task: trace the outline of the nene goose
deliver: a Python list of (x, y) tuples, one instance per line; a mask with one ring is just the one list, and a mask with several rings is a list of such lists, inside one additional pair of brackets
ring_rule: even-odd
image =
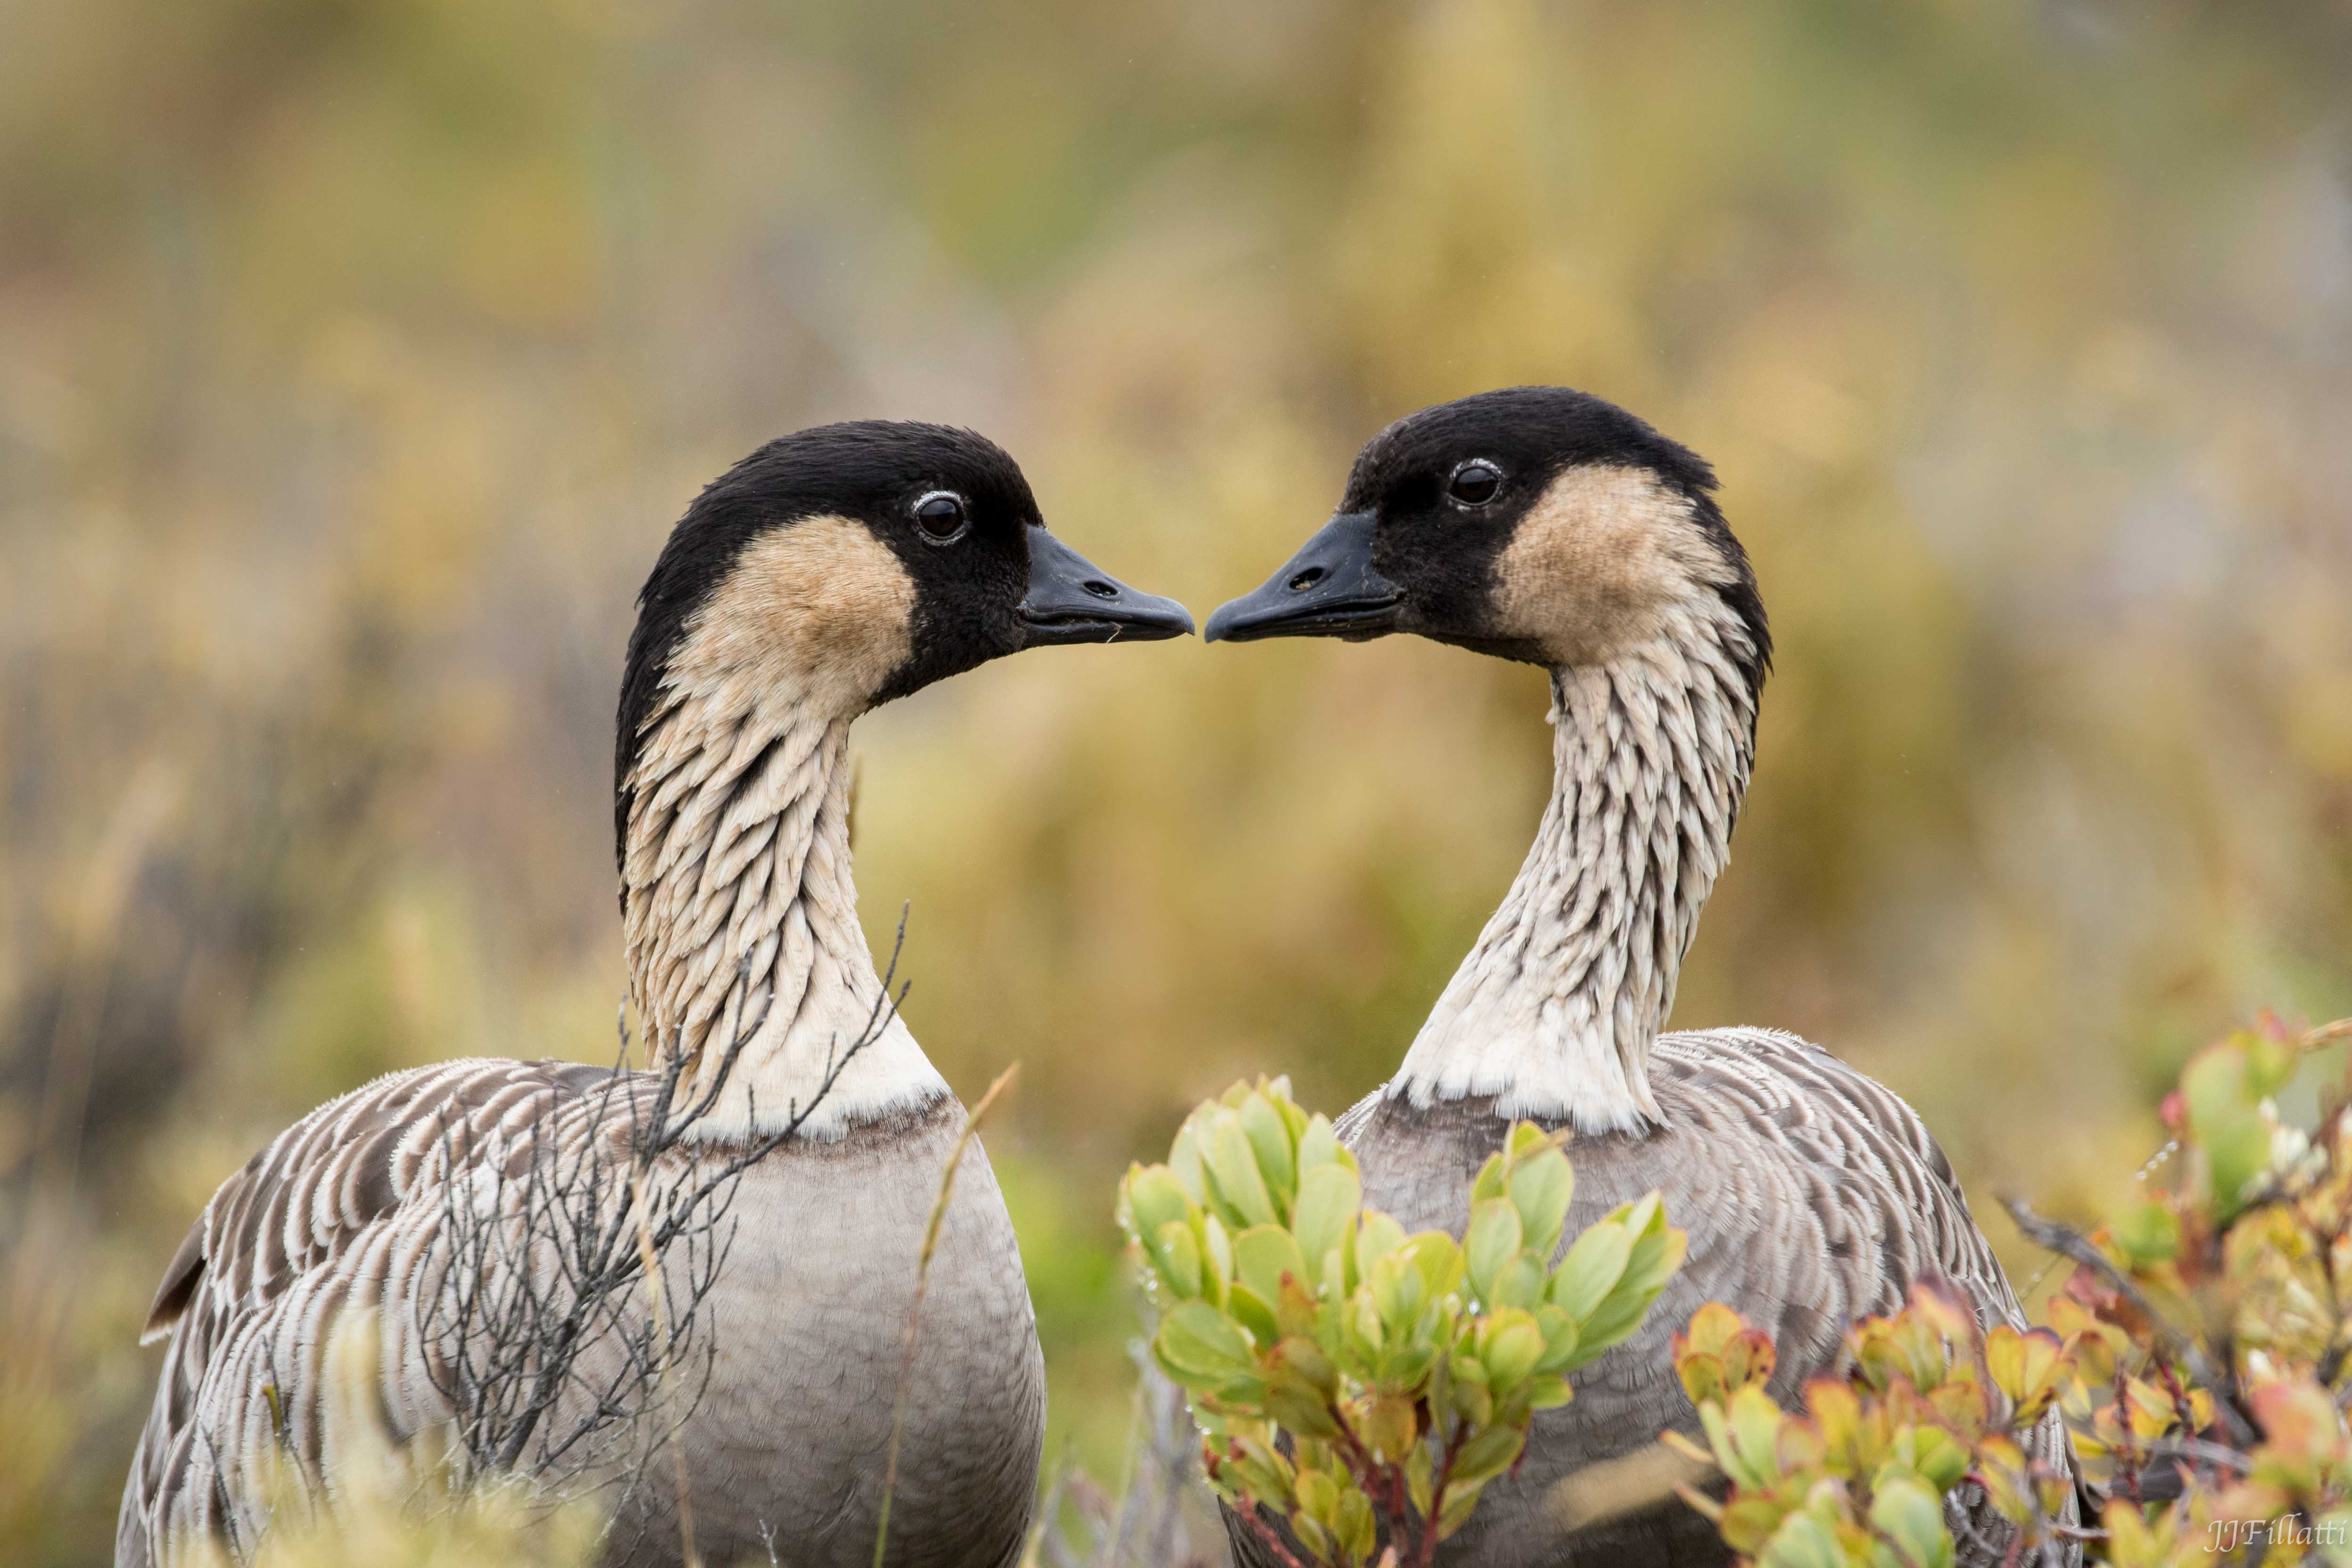
[[(998, 656), (1037, 645), (1169, 638), (1192, 630), (1181, 607), (1117, 584), (1047, 533), (1016, 464), (979, 435), (937, 426), (866, 422), (807, 430), (766, 444), (704, 490), (674, 529), (643, 591), (618, 713), (615, 824), (630, 993), (657, 1071), (623, 1075), (633, 1113), (673, 1061), (705, 1112), (648, 1177), (676, 1191), (801, 1123), (793, 1135), (741, 1172), (726, 1217), (733, 1236), (698, 1310), (712, 1360), (676, 1436), (696, 1548), (714, 1565), (778, 1557), (798, 1568), (869, 1563), (920, 1238), (966, 1113), (888, 1004), (857, 920), (849, 852), (848, 728), (867, 709)], [(288, 1460), (332, 1485), (344, 1447), (322, 1364), (337, 1322), (372, 1311), (381, 1346), (373, 1391), (395, 1440), (415, 1439), (464, 1420), (452, 1393), (449, 1298), (476, 1282), (450, 1230), (530, 1152), (616, 1136), (611, 1071), (574, 1064), (460, 1061), (383, 1078), (304, 1117), (221, 1186), (166, 1271), (146, 1332), (171, 1341), (120, 1514), (118, 1565), (248, 1555)], [(966, 1152), (931, 1267), (892, 1501), (890, 1563), (1009, 1564), (1022, 1546), (1042, 1444), (1044, 1372), (1014, 1234), (983, 1153)], [(637, 1565), (684, 1559), (668, 1454), (636, 1481), (582, 1465), (620, 1504), (607, 1557)], [(587, 1347), (566, 1406), (611, 1368)], [(581, 1417), (567, 1406), (548, 1413), (544, 1432)], [(528, 1281), (561, 1304), (565, 1281)]]
[[(2021, 1322), (2019, 1304), (1932, 1136), (1897, 1096), (1802, 1040), (1748, 1027), (1662, 1035), (1681, 963), (1727, 849), (1750, 772), (1759, 696), (1772, 647), (1753, 571), (1715, 503), (1710, 466), (1620, 408), (1567, 389), (1519, 388), (1475, 396), (1406, 417), (1370, 442), (1357, 459), (1337, 516), (1262, 588), (1217, 610), (1207, 640), (1316, 635), (1358, 640), (1404, 631), (1551, 671), (1555, 787), (1524, 866), (1390, 1081), (1338, 1124), (1363, 1166), (1366, 1201), (1414, 1228), (1464, 1228), (1468, 1182), (1515, 1118), (1568, 1129), (1578, 1183), (1570, 1234), (1654, 1187), (1691, 1239), (1686, 1264), (1634, 1336), (1575, 1375), (1573, 1402), (1539, 1416), (1519, 1472), (1490, 1489), (1442, 1561), (1479, 1565), (1704, 1562), (1728, 1557), (1706, 1520), (1666, 1494), (1671, 1452), (1652, 1445), (1662, 1428), (1697, 1426), (1671, 1368), (1667, 1341), (1706, 1300), (1725, 1300), (1777, 1337), (1780, 1397), (1833, 1367), (1849, 1319), (1894, 1310), (1923, 1275), (1952, 1280), (1985, 1322)], [(1236, 1535), (1245, 1563), (1263, 1553)]]

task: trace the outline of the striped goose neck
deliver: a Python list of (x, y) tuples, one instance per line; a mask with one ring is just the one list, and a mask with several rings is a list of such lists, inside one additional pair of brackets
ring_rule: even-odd
[[(684, 1082), (700, 1091), (711, 1082), (731, 1042), (745, 1044), (703, 1131), (721, 1140), (776, 1130), (804, 1110), (803, 1134), (835, 1137), (856, 1124), (927, 1104), (948, 1091), (905, 1027), (882, 1006), (883, 988), (859, 923), (850, 858), (847, 740), (851, 719), (793, 694), (751, 694), (732, 684), (704, 691), (668, 689), (645, 727), (631, 784), (622, 860), (622, 905), (631, 996), (656, 1065), (683, 1052), (693, 1063)], [(880, 1036), (854, 1055), (818, 1100), (830, 1071), (878, 1018)]]
[(1492, 1094), (1496, 1115), (1569, 1119), (1581, 1131), (1639, 1131), (1663, 1122), (1646, 1077), (1649, 1053), (1671, 1008), (1679, 969), (1706, 897), (1727, 858), (1729, 837), (1752, 766), (1757, 699), (1751, 642), (1729, 612), (1684, 618), (1664, 635), (1596, 665), (1554, 673), (1555, 785), (1532, 847), (1513, 885), (1420, 1031), (1389, 1092), (1420, 1103)]

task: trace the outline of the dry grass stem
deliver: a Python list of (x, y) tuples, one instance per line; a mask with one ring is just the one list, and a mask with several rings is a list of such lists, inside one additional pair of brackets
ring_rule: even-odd
[(928, 1220), (919, 1260), (915, 1291), (907, 1320), (873, 1559), (874, 1568), (882, 1568), (919, 1334), (920, 1315), (928, 1282), (928, 1272), (961, 1159), (999, 1098), (1016, 1079), (1020, 1064), (1016, 1061), (1001, 1072), (971, 1111), (942, 1171), (939, 1189)]

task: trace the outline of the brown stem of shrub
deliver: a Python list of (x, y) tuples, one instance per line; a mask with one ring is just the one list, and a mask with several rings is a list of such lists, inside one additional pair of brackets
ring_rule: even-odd
[(2195, 1341), (2165, 1320), (2139, 1287), (2083, 1234), (2061, 1223), (2042, 1218), (2020, 1198), (2007, 1197), (2000, 1200), (2022, 1233), (2032, 1242), (2072, 1260), (2097, 1274), (2150, 1323), (2151, 1336), (2162, 1354), (2186, 1366), (2197, 1383), (2213, 1394), (2216, 1412), (2235, 1444), (2249, 1448), (2256, 1439), (2252, 1425), (2238, 1406), (2233, 1380), (2221, 1379)]

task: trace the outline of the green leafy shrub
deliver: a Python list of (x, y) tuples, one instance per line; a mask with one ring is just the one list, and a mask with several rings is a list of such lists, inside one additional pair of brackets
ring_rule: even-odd
[(1286, 1080), (1259, 1080), (1198, 1107), (1178, 1133), (1167, 1164), (1131, 1167), (1119, 1190), (1119, 1221), (1140, 1252), (1160, 1317), (1151, 1345), (1158, 1364), (1192, 1400), (1211, 1486), (1284, 1560), (1297, 1561), (1280, 1526), (1318, 1563), (1363, 1564), (1389, 1547), (1401, 1565), (1423, 1564), (1469, 1515), (1484, 1488), (1518, 1460), (1533, 1414), (1570, 1398), (1566, 1375), (1631, 1333), (1684, 1258), (1685, 1236), (1669, 1225), (1656, 1194), (1622, 1207), (1581, 1234), (1553, 1267), (1574, 1189), (1572, 1170), (1556, 1138), (1519, 1123), (1474, 1181), (1463, 1240), (1434, 1230), (1408, 1235), (1391, 1216), (1364, 1208), (1357, 1164), (1322, 1114), (1309, 1115), (1292, 1102)]
[(1721, 1504), (1685, 1485), (1683, 1497), (1718, 1523), (1723, 1539), (1746, 1559), (1785, 1568), (1943, 1568), (1954, 1561), (1954, 1543), (1941, 1503), (1943, 1494), (1973, 1478), (2025, 1534), (2022, 1546), (2063, 1544), (2055, 1527), (2072, 1481), (2063, 1469), (2029, 1456), (2032, 1433), (2061, 1392), (2105, 1367), (2106, 1330), (2091, 1323), (2087, 1340), (2002, 1326), (1979, 1336), (1969, 1304), (1941, 1284), (1921, 1284), (1899, 1313), (1858, 1323), (1847, 1337), (1849, 1375), (1809, 1383), (1801, 1412), (1783, 1411), (1764, 1390), (1774, 1362), (1771, 1340), (1722, 1303), (1708, 1303), (1673, 1343), (1675, 1369), (1703, 1420), (1706, 1448), (1669, 1433), (1667, 1442), (1719, 1469), (1731, 1483), (1730, 1497)]
[[(1724, 1501), (1682, 1488), (1744, 1560), (1778, 1568), (1945, 1568), (1963, 1542), (2007, 1563), (2081, 1546), (2088, 1560), (2139, 1568), (2207, 1561), (2352, 1562), (2352, 1100), (2341, 1085), (2326, 1097), (2315, 1134), (2283, 1121), (2273, 1098), (2317, 1046), (2352, 1036), (2352, 1019), (2295, 1033), (2268, 1019), (2192, 1057), (2164, 1109), (2181, 1150), (2176, 1182), (2086, 1237), (2010, 1206), (2029, 1235), (2077, 1264), (2037, 1329), (1979, 1332), (1967, 1305), (1944, 1287), (1923, 1284), (1894, 1318), (1864, 1321), (1848, 1335), (1850, 1373), (1808, 1385), (1801, 1411), (1782, 1410), (1763, 1389), (1774, 1359), (1770, 1339), (1720, 1302), (1703, 1307), (1674, 1343), (1676, 1371), (1703, 1419), (1706, 1447), (1668, 1439), (1719, 1469), (1731, 1485)], [(2077, 1528), (2062, 1518), (2072, 1479), (2031, 1454), (2028, 1434), (2054, 1406), (2070, 1431), (2095, 1520)], [(1978, 1531), (1945, 1497), (1966, 1484), (2008, 1523), (2011, 1542), (1966, 1540)]]

